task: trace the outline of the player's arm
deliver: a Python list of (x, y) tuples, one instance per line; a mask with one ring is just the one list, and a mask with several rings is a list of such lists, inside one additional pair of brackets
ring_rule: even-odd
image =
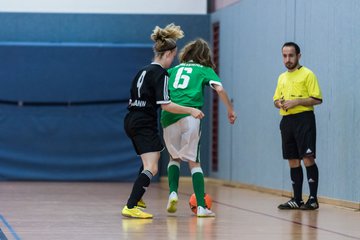
[(189, 114), (193, 116), (195, 118), (201, 119), (204, 117), (204, 113), (200, 110), (195, 108), (182, 106), (172, 102), (171, 101), (169, 97), (168, 82), (168, 77), (167, 75), (162, 78), (156, 81), (156, 97), (157, 101), (156, 103), (160, 105), (163, 111), (164, 110), (171, 113), (180, 114)]
[(227, 93), (224, 88), (220, 85), (215, 85), (214, 83), (213, 87), (219, 96), (222, 102), (223, 102), (227, 109), (228, 115), (228, 119), (230, 123), (230, 124), (234, 124), (235, 121), (237, 117), (232, 104), (229, 98)]
[(195, 108), (189, 107), (181, 106), (175, 103), (171, 102), (166, 104), (161, 104), (161, 106), (162, 110), (166, 110), (165, 111), (177, 114), (189, 114), (193, 116), (195, 118), (201, 119), (204, 117), (204, 113), (200, 110)]

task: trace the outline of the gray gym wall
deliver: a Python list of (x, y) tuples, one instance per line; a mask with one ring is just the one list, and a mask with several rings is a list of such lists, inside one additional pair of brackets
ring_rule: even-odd
[[(360, 151), (360, 135), (359, 126), (360, 120), (359, 99), (356, 95), (360, 88), (359, 74), (360, 54), (359, 48), (360, 30), (360, 2), (356, 0), (242, 0), (211, 15), (211, 23), (220, 22), (220, 76), (223, 80), (225, 87), (233, 98), (238, 117), (237, 123), (231, 127), (227, 122), (225, 109), (221, 108), (220, 122), (219, 171), (210, 173), (211, 177), (273, 189), (291, 191), (288, 162), (282, 159), (279, 126), (280, 117), (273, 105), (272, 98), (276, 86), (278, 75), (286, 70), (282, 63), (281, 46), (285, 41), (295, 41), (300, 45), (302, 52), (301, 63), (314, 71), (318, 78), (323, 94), (323, 103), (315, 108), (317, 127), (317, 162), (320, 172), (319, 195), (329, 198), (346, 200), (356, 202), (360, 201), (360, 165), (359, 161)], [(304, 181), (304, 193), (308, 194), (308, 185)]]

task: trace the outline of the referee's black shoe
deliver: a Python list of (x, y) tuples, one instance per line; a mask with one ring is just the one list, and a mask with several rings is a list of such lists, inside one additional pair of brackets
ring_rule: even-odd
[(301, 210), (315, 210), (319, 208), (319, 206), (317, 198), (313, 197), (314, 196), (310, 196), (307, 202), (300, 207)]
[(300, 209), (304, 204), (305, 203), (301, 200), (302, 201), (298, 201), (294, 198), (293, 198), (288, 201), (284, 203), (279, 205), (278, 208), (282, 210), (291, 210)]

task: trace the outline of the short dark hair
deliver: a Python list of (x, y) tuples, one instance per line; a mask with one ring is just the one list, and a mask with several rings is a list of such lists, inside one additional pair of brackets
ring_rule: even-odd
[(300, 47), (294, 42), (287, 42), (282, 46), (282, 50), (284, 47), (294, 47), (296, 52), (296, 54), (300, 54)]

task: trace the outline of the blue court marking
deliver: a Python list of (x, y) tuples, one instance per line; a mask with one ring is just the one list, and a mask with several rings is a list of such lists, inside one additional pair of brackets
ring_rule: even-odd
[[(1, 220), (10, 232), (14, 238), (16, 240), (21, 240), (20, 237), (19, 237), (11, 226), (1, 214), (0, 217), (0, 222)], [(0, 240), (2, 240), (1, 237)]]
[(0, 230), (0, 240), (8, 240), (4, 233), (3, 233), (1, 229)]

